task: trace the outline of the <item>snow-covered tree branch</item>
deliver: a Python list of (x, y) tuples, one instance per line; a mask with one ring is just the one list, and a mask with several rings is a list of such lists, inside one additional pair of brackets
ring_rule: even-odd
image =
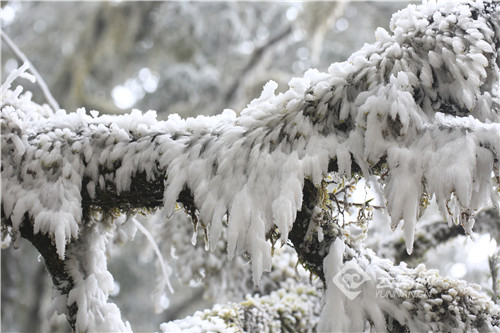
[(257, 332), (261, 331), (272, 332), (284, 331), (297, 332), (313, 331), (316, 327), (320, 312), (320, 296), (316, 288), (306, 285), (299, 285), (289, 290), (279, 290), (263, 297), (249, 297), (244, 301), (238, 304), (216, 305), (214, 309), (196, 313), (192, 316), (184, 319), (162, 324), (160, 328), (163, 332), (204, 332), (209, 331), (246, 332)]
[[(328, 206), (332, 206), (323, 181), (329, 172), (349, 178), (356, 174), (377, 183), (386, 201), (393, 230), (402, 222), (408, 254), (412, 252), (417, 219), (424, 212), (426, 199), (434, 196), (441, 212), (449, 224), (462, 224), (466, 234), (472, 233), (475, 215), (489, 204), (498, 208), (500, 139), (499, 79), (500, 7), (497, 3), (413, 5), (393, 15), (391, 33), (378, 28), (375, 43), (366, 45), (343, 63), (333, 63), (326, 74), (313, 69), (300, 78), (291, 79), (287, 92), (276, 94), (277, 84), (271, 81), (264, 86), (262, 94), (239, 113), (226, 109), (218, 116), (182, 119), (177, 114), (159, 122), (154, 111), (115, 116), (80, 109), (73, 113), (38, 105), (19, 87), (11, 90), (12, 82), (27, 71), (25, 66), (8, 76), (2, 87), (2, 226), (15, 237), (21, 236), (31, 241), (43, 256), (56, 288), (55, 310), (66, 314), (74, 331), (131, 330), (129, 323), (122, 321), (118, 308), (107, 301), (113, 280), (106, 266), (105, 245), (120, 225), (114, 219), (121, 213), (129, 214), (162, 208), (169, 218), (181, 202), (194, 223), (203, 227), (209, 249), (215, 251), (224, 227), (229, 259), (242, 254), (251, 258), (254, 284), (258, 284), (263, 273), (272, 268), (270, 239), (292, 244), (302, 264), (321, 278), (326, 288), (319, 330), (363, 330), (368, 322), (377, 330), (398, 330), (401, 326), (411, 330), (498, 330), (500, 308), (469, 286), (442, 278), (421, 266), (411, 269), (384, 261), (348, 234), (349, 230)], [(353, 298), (334, 282), (348, 268), (363, 272), (363, 289)], [(400, 295), (410, 293), (416, 297), (406, 300)], [(380, 280), (386, 283), (381, 291)]]
[[(461, 225), (450, 225), (440, 220), (418, 227), (415, 234), (415, 242), (413, 251), (410, 256), (404, 249), (405, 245), (404, 239), (396, 237), (390, 237), (385, 239), (383, 243), (376, 245), (370, 244), (366, 244), (368, 247), (377, 249), (377, 254), (385, 258), (389, 258), (396, 263), (405, 262), (408, 264), (413, 263), (418, 263), (426, 254), (430, 250), (459, 236), (465, 236), (465, 231)], [(500, 217), (496, 208), (489, 208), (482, 211), (476, 215), (475, 220), (476, 222), (473, 231), (478, 234), (489, 234), (491, 238), (500, 241), (500, 234), (499, 225)]]

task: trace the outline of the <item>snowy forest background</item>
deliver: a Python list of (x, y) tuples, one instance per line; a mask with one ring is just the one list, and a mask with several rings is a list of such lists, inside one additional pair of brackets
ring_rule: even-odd
[[(160, 119), (166, 119), (169, 114), (177, 113), (184, 117), (218, 114), (227, 107), (239, 111), (260, 94), (264, 84), (271, 79), (279, 83), (278, 91), (284, 91), (292, 77), (301, 76), (310, 67), (325, 72), (331, 63), (344, 60), (365, 43), (374, 42), (374, 30), (380, 26), (388, 30), (391, 14), (407, 6), (407, 2), (216, 2), (32, 2), (2, 1), (2, 28), (24, 52), (43, 77), (61, 107), (71, 112), (79, 107), (111, 114), (127, 113), (132, 108), (157, 111)], [(137, 232), (132, 242), (127, 235), (117, 235), (108, 248), (108, 265), (117, 285), (110, 299), (116, 303), (135, 331), (155, 331), (161, 323), (183, 318), (197, 310), (209, 309), (215, 302), (242, 301), (246, 293), (268, 294), (273, 288), (256, 290), (251, 281), (251, 271), (247, 265), (238, 270), (222, 265), (227, 274), (215, 273), (204, 281), (209, 272), (189, 270), (185, 266), (202, 267), (203, 235), (199, 234), (196, 250), (190, 251), (193, 233), (189, 226), (163, 235), (156, 217), (141, 220), (155, 237), (172, 269), (171, 279), (175, 293), (158, 302), (167, 306), (165, 311), (155, 315), (155, 303), (151, 298), (158, 272), (155, 252), (142, 232)], [(413, 256), (407, 257), (401, 229), (390, 231), (389, 219), (379, 198), (360, 182), (349, 200), (362, 204), (370, 200), (369, 223), (367, 244), (380, 255), (396, 261), (406, 261), (411, 268), (423, 262), (429, 268), (439, 269), (441, 275), (477, 283), (496, 303), (497, 297), (492, 276), (496, 271), (494, 259), (498, 253), (496, 240), (500, 237), (500, 230), (474, 234), (475, 242), (458, 230), (441, 238), (433, 236), (443, 222), (437, 209), (431, 205), (418, 225)], [(63, 315), (46, 320), (51, 301), (51, 282), (37, 251), (23, 239), (2, 250), (2, 292), (1, 297), (2, 332), (67, 331), (68, 325)], [(295, 269), (296, 258), (293, 252), (282, 248), (277, 256), (282, 262), (275, 263), (279, 277), (309, 279), (309, 275), (299, 267)], [(23, 63), (2, 43), (1, 58), (2, 77)], [(487, 226), (499, 224), (498, 212), (486, 209), (477, 219), (488, 220)], [(37, 86), (24, 85), (33, 92), (35, 102), (44, 103), (44, 97)], [(166, 240), (178, 243), (178, 252), (172, 256)], [(354, 204), (351, 213), (353, 221), (360, 217)], [(181, 254), (179, 263), (171, 258)]]

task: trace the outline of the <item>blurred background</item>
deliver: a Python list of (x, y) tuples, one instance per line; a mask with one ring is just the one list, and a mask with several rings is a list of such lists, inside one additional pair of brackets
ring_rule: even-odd
[[(284, 91), (291, 77), (300, 76), (312, 66), (324, 72), (332, 62), (342, 61), (366, 42), (373, 42), (375, 27), (382, 26), (388, 30), (391, 13), (408, 5), (403, 2), (236, 2), (143, 1), (139, 2), (35, 2), (9, 1), (2, 4), (2, 28), (27, 55), (46, 81), (60, 105), (69, 111), (82, 107), (99, 110), (103, 113), (122, 113), (134, 108), (144, 110), (153, 109), (163, 116), (173, 112), (188, 116), (219, 113), (225, 108), (241, 109), (254, 97), (259, 95), (263, 84), (270, 79), (276, 80)], [(2, 51), (2, 69), (6, 73), (20, 65), (18, 60), (3, 46)]]
[[(68, 2), (47, 2), (1, 1), (1, 27), (37, 68), (60, 106), (70, 112), (80, 107), (111, 114), (127, 113), (134, 108), (144, 111), (156, 110), (160, 119), (177, 112), (183, 117), (217, 114), (228, 107), (238, 112), (254, 98), (259, 96), (263, 85), (271, 79), (279, 83), (279, 91), (285, 91), (289, 80), (313, 67), (325, 72), (331, 63), (345, 60), (365, 43), (374, 42), (374, 30), (380, 26), (388, 30), (392, 13), (407, 6), (408, 2), (391, 1), (347, 2), (210, 2), (162, 1)], [(170, 306), (162, 314), (155, 314), (150, 295), (156, 274), (153, 254), (144, 237), (139, 232), (133, 242), (115, 242), (108, 263), (117, 284), (111, 298), (120, 308), (125, 319), (130, 321), (135, 331), (155, 331), (160, 323), (182, 317), (212, 305), (215, 299), (208, 297), (199, 283), (185, 286), (174, 280), (177, 291), (169, 300)], [(21, 240), (1, 251), (2, 307), (2, 332), (43, 332), (70, 331), (63, 316), (46, 319), (51, 297), (51, 282), (40, 257), (29, 243)], [(496, 246), (486, 234), (475, 244), (464, 236), (457, 237), (443, 248), (437, 247), (421, 259), (431, 267), (440, 268), (443, 274), (457, 278), (465, 278), (489, 288), (488, 251)], [(394, 240), (402, 237), (400, 233), (391, 233), (384, 214), (375, 213), (371, 244), (375, 249), (383, 247), (385, 234)], [(1, 72), (3, 77), (22, 63), (3, 42), (1, 52)], [(47, 103), (37, 85), (28, 86), (38, 103)], [(440, 221), (440, 217), (431, 209), (425, 219), (428, 223)], [(192, 233), (187, 228), (185, 240), (190, 241)], [(388, 257), (398, 254), (394, 249), (386, 252)]]

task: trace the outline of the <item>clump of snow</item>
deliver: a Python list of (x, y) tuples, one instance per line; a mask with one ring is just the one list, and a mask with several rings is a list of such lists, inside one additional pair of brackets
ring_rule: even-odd
[(67, 252), (67, 263), (66, 268), (67, 272), (72, 278), (74, 285), (67, 296), (66, 305), (69, 308), (74, 302), (77, 307), (75, 330), (79, 332), (132, 332), (130, 324), (122, 321), (120, 310), (115, 304), (107, 302), (109, 294), (114, 288), (114, 282), (113, 278), (107, 269), (106, 258), (106, 245), (112, 233), (104, 231), (104, 225), (98, 224), (89, 227), (85, 227), (82, 232), (78, 241), (71, 244)]
[[(339, 72), (340, 65), (331, 66), (330, 72), (338, 72), (352, 80), (366, 81), (370, 88), (360, 92), (354, 102), (360, 109), (349, 108), (356, 128), (350, 135), (349, 144), (352, 154), (366, 174), (370, 167), (385, 159), (388, 169), (387, 176), (382, 180), (393, 229), (403, 220), (408, 253), (411, 253), (416, 219), (421, 215), (420, 198), (424, 193), (435, 196), (444, 217), (451, 223), (461, 223), (467, 232), (471, 232), (474, 214), (489, 203), (498, 204), (498, 195), (492, 172), (498, 178), (498, 160), (500, 137), (500, 119), (498, 91), (498, 65), (493, 50), (497, 33), (495, 26), (485, 21), (498, 12), (474, 17), (471, 12), (485, 9), (466, 4), (452, 7), (446, 4), (429, 4), (417, 7), (412, 6), (395, 14), (391, 24), (394, 35), (378, 29), (376, 43), (365, 47), (349, 59), (349, 66)], [(456, 207), (450, 207), (451, 199), (455, 199)], [(352, 75), (347, 75), (346, 68), (352, 68)], [(444, 21), (458, 24), (443, 25)], [(342, 120), (347, 116), (341, 113)]]

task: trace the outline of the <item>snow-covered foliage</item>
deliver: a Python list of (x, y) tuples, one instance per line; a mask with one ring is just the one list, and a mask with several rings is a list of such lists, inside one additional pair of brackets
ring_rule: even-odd
[(238, 303), (232, 303), (225, 305), (216, 305), (211, 309), (197, 312), (193, 315), (183, 319), (161, 324), (160, 328), (162, 332), (264, 332), (313, 332), (317, 326), (320, 308), (318, 302), (320, 297), (316, 288), (306, 285), (298, 284), (292, 288), (285, 290), (281, 289), (262, 297), (257, 296), (253, 297), (248, 296), (245, 301)]
[[(367, 92), (358, 93), (354, 104), (360, 104), (359, 109), (339, 104), (346, 110), (340, 109), (340, 121), (349, 117), (356, 120), (352, 125), (358, 127), (350, 136), (351, 151), (363, 169), (379, 162), (381, 158), (386, 157), (388, 171), (387, 178), (384, 182), (388, 208), (391, 215), (394, 229), (403, 218), (408, 251), (411, 252), (416, 219), (420, 213), (420, 196), (424, 193), (435, 196), (443, 214), (449, 222), (461, 222), (468, 233), (472, 229), (474, 213), (492, 198), (494, 203), (499, 201), (491, 182), (491, 172), (499, 153), (498, 68), (495, 47), (496, 40), (497, 18), (480, 17), (473, 19), (480, 9), (464, 5), (423, 5), (417, 9), (413, 6), (394, 15), (392, 23), (393, 36), (384, 31), (377, 31), (378, 42), (367, 47), (352, 56), (349, 61), (353, 67), (358, 62), (372, 64), (360, 71), (369, 87)], [(466, 45), (458, 51), (454, 46), (459, 40)], [(383, 84), (376, 80), (377, 75), (382, 77)], [(333, 68), (340, 68), (341, 64), (334, 64)], [(457, 199), (450, 202), (451, 196)]]
[[(412, 332), (438, 332), (442, 331), (465, 332), (500, 332), (500, 308), (478, 291), (480, 287), (476, 285), (468, 286), (464, 281), (441, 278), (436, 270), (427, 270), (423, 264), (413, 269), (407, 268), (405, 263), (395, 266), (390, 260), (378, 258), (369, 248), (356, 253), (338, 237), (332, 245), (329, 253), (324, 262), (327, 278), (326, 302), (322, 312), (319, 331), (330, 332), (364, 332), (368, 319), (377, 331), (386, 331), (388, 327), (395, 325), (405, 326)], [(348, 261), (344, 262), (346, 254), (353, 257)], [(343, 278), (339, 278), (339, 272), (343, 273)]]
[[(252, 101), (237, 117), (233, 110), (225, 110), (218, 116), (183, 119), (173, 114), (165, 121), (158, 121), (154, 110), (143, 113), (135, 109), (128, 115), (109, 116), (81, 109), (71, 114), (62, 109), (54, 112), (31, 101), (29, 92), (22, 94), (22, 88), (9, 89), (13, 79), (25, 71), (25, 67), (10, 76), (2, 87), (2, 211), (15, 235), (23, 223), (32, 223), (34, 234), (50, 235), (60, 260), (66, 260), (74, 286), (67, 296), (66, 306), (77, 304), (76, 330), (102, 329), (91, 325), (113, 321), (116, 329), (128, 330), (115, 307), (106, 303), (112, 279), (107, 272), (105, 258), (94, 253), (105, 248), (105, 233), (94, 229), (91, 207), (110, 191), (122, 197), (131, 192), (136, 178), (143, 177), (147, 183), (162, 184), (163, 208), (168, 217), (174, 213), (180, 193), (189, 191), (198, 221), (206, 231), (209, 250), (216, 251), (227, 217), (227, 252), (230, 260), (237, 255), (248, 254), (251, 259), (254, 283), (258, 284), (263, 272), (271, 270), (271, 247), (267, 235), (277, 227), (284, 245), (302, 206), (305, 179), (319, 185), (330, 168), (351, 177), (354, 162), (368, 179), (378, 174), (394, 229), (402, 219), (407, 251), (412, 252), (416, 222), (423, 209), (421, 204), (423, 196), (434, 196), (448, 223), (460, 223), (469, 234), (474, 224), (474, 214), (487, 204), (498, 204), (500, 144), (500, 121), (498, 79), (499, 10), (495, 4), (478, 3), (458, 5), (445, 3), (412, 6), (394, 15), (390, 33), (381, 29), (376, 31), (377, 42), (366, 45), (345, 62), (332, 64), (327, 74), (311, 69), (301, 78), (291, 79), (287, 92), (276, 94), (277, 84), (272, 81), (265, 85), (260, 97)], [(386, 312), (403, 325), (417, 329), (443, 330), (438, 323), (444, 316), (422, 317), (384, 300), (363, 299), (363, 304), (375, 304), (379, 307), (358, 307), (357, 320), (333, 322), (332, 307), (339, 300), (346, 303), (343, 310), (354, 309), (332, 285), (331, 278), (340, 270), (345, 254), (339, 238), (325, 260), (327, 283), (326, 300), (321, 327), (328, 329), (336, 325), (341, 329), (362, 329), (366, 319), (370, 319), (377, 330), (384, 329)], [(497, 308), (478, 299), (464, 307), (453, 296), (471, 297), (472, 291), (454, 284), (437, 290), (449, 307), (458, 311), (446, 324), (463, 317), (463, 326), (479, 320), (488, 329), (494, 328)], [(384, 263), (360, 259), (358, 263), (373, 279), (384, 275), (375, 268)], [(476, 317), (481, 310), (493, 314), (488, 320)], [(431, 316), (433, 304), (424, 302), (421, 307)], [(394, 268), (393, 280), (402, 277), (405, 271)], [(420, 277), (418, 268), (408, 279), (414, 282)], [(74, 251), (78, 252), (77, 264), (73, 265)], [(91, 260), (79, 246), (87, 247)], [(462, 314), (462, 309), (479, 311)], [(363, 297), (373, 297), (367, 290)]]

